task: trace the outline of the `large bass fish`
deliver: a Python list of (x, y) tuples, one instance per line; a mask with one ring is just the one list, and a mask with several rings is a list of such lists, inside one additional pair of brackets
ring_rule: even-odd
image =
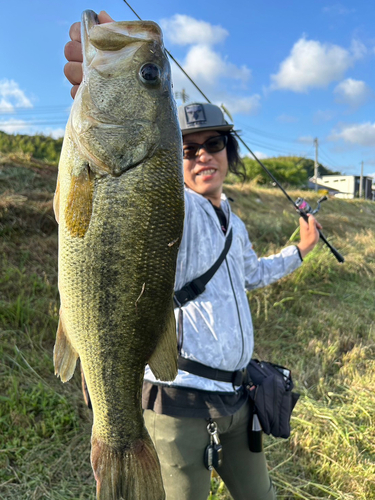
[(95, 12), (85, 11), (82, 18), (83, 80), (75, 99), (66, 130), (60, 163), (54, 206), (59, 228), (59, 287), (61, 303), (60, 318), (54, 352), (55, 371), (64, 383), (72, 377), (79, 356), (93, 407), (93, 421), (91, 461), (97, 483), (97, 498), (101, 500), (161, 500), (165, 498), (157, 455), (144, 425), (141, 406), (141, 392), (145, 364), (149, 364), (156, 377), (162, 380), (173, 380), (177, 372), (177, 350), (172, 298), (177, 254), (183, 227), (183, 199), (182, 144), (171, 87), (169, 63), (164, 51), (160, 28), (154, 22), (116, 22), (99, 25)]

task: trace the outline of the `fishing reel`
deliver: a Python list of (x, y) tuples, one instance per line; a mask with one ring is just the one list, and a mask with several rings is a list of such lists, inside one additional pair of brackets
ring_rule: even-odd
[[(296, 209), (304, 220), (308, 223), (308, 214), (314, 215), (320, 210), (320, 206), (322, 202), (327, 200), (327, 196), (323, 196), (318, 200), (316, 209), (312, 209), (312, 208), (307, 202), (304, 198), (299, 198), (294, 202), (292, 201)], [(323, 234), (320, 230), (318, 230), (321, 240), (325, 243), (337, 260), (338, 262), (343, 263), (344, 259), (342, 255), (329, 243)]]
[(315, 214), (320, 210), (320, 206), (322, 202), (328, 200), (327, 196), (324, 195), (318, 200), (316, 209), (312, 209), (312, 208), (307, 202), (304, 198), (299, 197), (295, 202), (296, 207), (297, 207), (300, 212), (302, 211), (306, 214), (310, 214), (314, 215)]

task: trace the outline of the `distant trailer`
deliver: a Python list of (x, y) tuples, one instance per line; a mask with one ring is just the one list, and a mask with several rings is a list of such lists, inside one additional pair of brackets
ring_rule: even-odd
[[(359, 197), (360, 187), (360, 176), (348, 175), (325, 175), (318, 179), (318, 183), (321, 188), (331, 189), (335, 191), (334, 195), (339, 198), (347, 199), (351, 199)], [(362, 197), (370, 200), (374, 200), (374, 195), (375, 193), (372, 188), (372, 177), (363, 176), (362, 183)]]

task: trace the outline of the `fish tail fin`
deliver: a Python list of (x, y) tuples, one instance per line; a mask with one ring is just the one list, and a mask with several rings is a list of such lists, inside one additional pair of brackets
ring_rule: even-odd
[(152, 441), (146, 431), (144, 436), (130, 445), (125, 449), (119, 449), (111, 446), (93, 435), (92, 440), (91, 461), (97, 483), (97, 500), (166, 500), (162, 480), (159, 461)]
[(60, 377), (63, 382), (70, 380), (74, 373), (78, 356), (77, 352), (72, 345), (64, 327), (61, 311), (60, 312), (60, 317), (56, 336), (56, 340), (54, 348), (54, 360), (55, 374)]

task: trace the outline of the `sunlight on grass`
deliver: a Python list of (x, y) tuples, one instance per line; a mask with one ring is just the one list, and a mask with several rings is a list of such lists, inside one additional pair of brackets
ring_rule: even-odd
[[(280, 500), (306, 499), (370, 500), (375, 497), (375, 286), (375, 203), (361, 200), (329, 200), (323, 205), (319, 218), (330, 241), (346, 258), (345, 264), (339, 265), (327, 248), (320, 243), (296, 272), (273, 285), (250, 293), (249, 300), (254, 320), (256, 357), (280, 363), (291, 367), (297, 391), (302, 394), (292, 418), (292, 435), (288, 441), (265, 436), (264, 443), (270, 472)], [(20, 157), (12, 168), (11, 157), (0, 161), (3, 195), (0, 202), (0, 365), (0, 498), (6, 500), (94, 500), (95, 484), (90, 464), (91, 415), (82, 402), (79, 373), (67, 384), (62, 384), (53, 374), (52, 354), (59, 310), (57, 287), (57, 231), (52, 211), (52, 198), (57, 168), (37, 162), (30, 166), (26, 157)], [(298, 217), (280, 192), (246, 184), (225, 186), (226, 193), (234, 199), (233, 209), (244, 220), (258, 255), (268, 255), (288, 244), (298, 242)], [(210, 500), (227, 500), (231, 498), (220, 478), (213, 476)], [(291, 192), (293, 199), (303, 195), (313, 206), (317, 198), (314, 192)]]

